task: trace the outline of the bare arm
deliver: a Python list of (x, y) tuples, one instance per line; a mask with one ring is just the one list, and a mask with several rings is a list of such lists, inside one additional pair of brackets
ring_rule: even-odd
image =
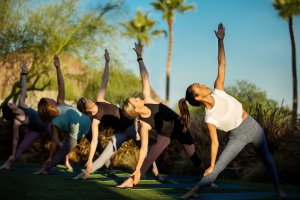
[(214, 86), (215, 88), (220, 90), (224, 90), (225, 73), (226, 67), (225, 51), (224, 48), (223, 40), (225, 36), (225, 29), (222, 24), (221, 22), (218, 27), (218, 31), (217, 32), (215, 31), (216, 36), (218, 39), (218, 75)]
[(215, 126), (211, 124), (207, 124), (210, 136), (211, 142), (211, 156), (210, 167), (205, 171), (204, 176), (205, 176), (212, 172), (215, 166), (216, 159), (219, 145), (217, 134), (217, 130)]
[(26, 82), (27, 82), (26, 78), (27, 74), (27, 64), (24, 62), (22, 62), (20, 66), (21, 68), (21, 93), (19, 99), (19, 106), (23, 107), (27, 107), (27, 105), (25, 103), (27, 88)]
[(138, 159), (135, 171), (132, 175), (134, 176), (134, 184), (135, 184), (139, 183), (141, 175), (141, 170), (140, 172), (143, 163), (147, 155), (148, 147), (148, 137), (149, 131), (151, 128), (149, 125), (143, 122), (141, 122), (141, 128), (140, 132), (141, 136), (141, 147), (139, 153)]
[(98, 127), (101, 121), (93, 119), (92, 124), (92, 142), (91, 140), (89, 155), (88, 160), (86, 164), (86, 170), (89, 175), (91, 172), (93, 159), (95, 154), (98, 143), (98, 139), (99, 131)]
[(105, 61), (105, 67), (102, 78), (102, 82), (97, 96), (97, 102), (100, 102), (105, 101), (104, 96), (105, 98), (106, 89), (109, 77), (109, 66), (110, 58), (109, 53), (106, 48), (105, 51), (105, 55), (104, 53)]
[(48, 162), (50, 162), (51, 161), (55, 151), (56, 151), (56, 148), (58, 140), (58, 130), (56, 126), (52, 125), (51, 124), (52, 128), (52, 132), (53, 132), (51, 140), (51, 144), (49, 154), (47, 161)]
[(141, 78), (142, 80), (142, 86), (143, 84), (142, 92), (144, 99), (144, 100), (151, 99), (151, 88), (149, 79), (149, 75), (147, 70), (144, 64), (142, 56), (143, 47), (135, 43), (135, 48), (133, 48), (137, 55), (137, 59), (139, 64)]
[(21, 122), (19, 122), (19, 121), (15, 119), (13, 125), (13, 135), (12, 150), (12, 155), (11, 155), (13, 158), (14, 160), (15, 156), (17, 147), (19, 139), (19, 127), (21, 126)]
[(64, 80), (60, 67), (60, 61), (57, 55), (55, 55), (54, 58), (54, 65), (56, 68), (57, 73), (58, 89), (57, 103), (62, 104), (64, 103), (65, 97), (65, 95)]

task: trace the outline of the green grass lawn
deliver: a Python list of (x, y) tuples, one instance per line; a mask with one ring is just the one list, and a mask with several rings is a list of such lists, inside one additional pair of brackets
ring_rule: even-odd
[[(133, 189), (119, 189), (114, 187), (128, 176), (128, 173), (118, 172), (115, 177), (107, 177), (104, 170), (92, 175), (85, 181), (71, 180), (78, 172), (68, 172), (63, 168), (59, 167), (52, 170), (49, 175), (34, 175), (33, 172), (42, 165), (17, 163), (12, 170), (0, 170), (0, 200), (12, 199), (17, 200), (53, 200), (102, 199), (116, 199), (120, 200), (125, 199), (172, 199), (168, 196), (162, 195), (162, 193), (173, 196), (178, 196), (186, 192), (188, 188), (192, 187), (196, 182), (193, 177), (174, 175), (164, 175), (167, 181), (163, 183), (158, 182), (151, 177), (144, 177), (140, 185)], [(234, 181), (218, 180), (217, 184), (220, 188), (205, 188), (201, 194), (202, 199), (252, 199), (251, 196), (255, 199), (275, 199), (273, 187), (269, 184)], [(283, 186), (284, 190), (288, 193), (289, 199), (300, 199), (300, 186)]]

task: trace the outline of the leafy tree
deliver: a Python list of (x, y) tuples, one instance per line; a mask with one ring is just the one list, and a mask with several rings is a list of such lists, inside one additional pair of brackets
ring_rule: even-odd
[(184, 0), (158, 0), (154, 2), (151, 2), (151, 4), (156, 10), (161, 11), (163, 15), (163, 19), (167, 22), (168, 26), (168, 52), (166, 68), (166, 103), (169, 104), (169, 99), (170, 81), (171, 61), (173, 46), (173, 23), (175, 19), (175, 12), (184, 13), (189, 10), (194, 9), (194, 5), (190, 4), (186, 5)]
[(159, 36), (163, 34), (167, 34), (165, 30), (161, 29), (157, 29), (153, 30), (155, 25), (156, 25), (156, 21), (153, 20), (148, 17), (149, 12), (146, 12), (143, 16), (143, 14), (139, 9), (133, 19), (126, 22), (121, 23), (121, 25), (125, 28), (125, 32), (122, 32), (125, 36), (136, 39), (139, 45), (149, 45), (151, 42), (151, 38), (157, 36)]
[(260, 104), (265, 106), (269, 105), (274, 107), (279, 105), (278, 104), (275, 100), (269, 99), (268, 99), (266, 91), (264, 91), (259, 88), (254, 84), (244, 80), (240, 81), (236, 81), (236, 85), (227, 87), (226, 90), (229, 94), (233, 96), (239, 101), (242, 103), (244, 108), (248, 111), (254, 106), (252, 105)]
[(296, 57), (296, 45), (294, 31), (293, 17), (299, 15), (300, 13), (300, 0), (274, 0), (273, 5), (275, 9), (279, 11), (279, 16), (288, 21), (289, 26), (289, 30), (291, 42), (292, 50), (292, 69), (293, 89), (293, 98), (292, 117), (292, 122), (296, 122), (297, 118), (298, 99), (297, 86), (297, 78)]
[[(109, 20), (120, 13), (121, 7), (121, 1), (111, 1), (107, 3), (100, 2), (94, 7), (83, 11), (78, 6), (78, 0), (65, 0), (44, 2), (35, 6), (33, 1), (12, 1), (0, 0), (1, 9), (4, 11), (0, 16), (0, 53), (1, 69), (7, 72), (16, 65), (16, 61), (24, 59), (31, 61), (31, 67), (28, 76), (29, 85), (27, 90), (42, 90), (51, 85), (51, 81), (55, 76), (52, 69), (52, 60), (54, 55), (62, 54), (66, 54), (79, 57), (89, 64), (97, 59), (93, 54), (98, 48), (104, 45), (109, 37), (113, 36), (114, 30), (114, 25), (108, 22)], [(15, 76), (11, 84), (15, 83), (12, 88), (12, 90), (3, 103), (8, 101), (12, 98), (16, 99), (19, 93), (17, 76)], [(8, 76), (7, 79), (13, 79)]]

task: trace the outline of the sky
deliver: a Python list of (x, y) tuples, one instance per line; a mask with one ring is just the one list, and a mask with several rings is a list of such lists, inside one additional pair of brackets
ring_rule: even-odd
[[(184, 97), (186, 89), (189, 85), (195, 82), (206, 85), (212, 88), (217, 75), (217, 40), (213, 31), (217, 29), (218, 24), (222, 22), (225, 28), (225, 37), (224, 41), (226, 56), (226, 72), (225, 87), (231, 86), (235, 85), (237, 80), (245, 80), (255, 84), (262, 90), (267, 92), (268, 97), (281, 103), (283, 99), (285, 104), (292, 108), (292, 82), (291, 59), (291, 46), (288, 26), (287, 22), (278, 16), (278, 12), (272, 7), (272, 0), (189, 0), (185, 2), (195, 4), (196, 9), (183, 14), (177, 13), (175, 18), (173, 34), (174, 34), (172, 63), (171, 68), (171, 77), (170, 100), (171, 106), (176, 106), (179, 99)], [(151, 45), (144, 48), (144, 61), (149, 73), (151, 85), (161, 98), (165, 99), (165, 89), (166, 63), (168, 43), (167, 38), (162, 37), (157, 39), (153, 39)], [(151, 0), (126, 0), (126, 9), (128, 20), (134, 17), (137, 10), (150, 11), (149, 16), (157, 21), (156, 29), (167, 29), (167, 25), (162, 19), (161, 13), (153, 9), (150, 4)], [(139, 75), (135, 52), (128, 53), (128, 50), (132, 48), (134, 41), (128, 40), (124, 47), (126, 67)], [(300, 16), (294, 18), (294, 31), (296, 39), (297, 50), (297, 60), (298, 92), (299, 94), (300, 71), (299, 67), (300, 57)]]

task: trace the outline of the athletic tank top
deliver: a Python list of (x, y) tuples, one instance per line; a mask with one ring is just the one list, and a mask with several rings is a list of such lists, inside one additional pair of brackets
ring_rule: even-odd
[(224, 91), (216, 89), (213, 90), (212, 97), (214, 98), (215, 102), (214, 107), (209, 110), (210, 109), (205, 109), (205, 121), (206, 123), (210, 123), (216, 126), (217, 129), (227, 132), (239, 126), (242, 122), (242, 112), (243, 114), (242, 104), (239, 102), (233, 97), (228, 94)]
[(150, 117), (146, 118), (140, 117), (140, 121), (141, 120), (149, 124), (152, 128), (158, 132), (158, 134), (169, 137), (174, 133), (181, 134), (182, 130), (182, 126), (180, 122), (179, 117), (175, 112), (165, 105), (161, 103), (159, 104), (143, 104), (151, 110), (151, 114)]
[(109, 128), (109, 127), (114, 129), (114, 132), (124, 131), (125, 130), (132, 125), (133, 125), (133, 120), (130, 119), (126, 117), (125, 116), (120, 108), (112, 104), (104, 102), (96, 102), (96, 104), (98, 108), (98, 112), (94, 115), (91, 117), (100, 121), (100, 126), (105, 128)]
[(78, 140), (85, 136), (89, 133), (91, 124), (91, 119), (86, 115), (80, 112), (78, 109), (68, 105), (62, 104), (57, 104), (56, 107), (59, 111), (59, 115), (52, 119), (52, 124), (59, 128), (59, 129), (62, 133), (63, 134), (67, 134), (74, 139)]
[(29, 129), (35, 131), (40, 132), (44, 132), (47, 128), (48, 123), (46, 123), (41, 120), (37, 111), (31, 108), (26, 108), (19, 106), (19, 108), (23, 110), (25, 114), (26, 118), (27, 120), (28, 118), (28, 125), (27, 125)]

